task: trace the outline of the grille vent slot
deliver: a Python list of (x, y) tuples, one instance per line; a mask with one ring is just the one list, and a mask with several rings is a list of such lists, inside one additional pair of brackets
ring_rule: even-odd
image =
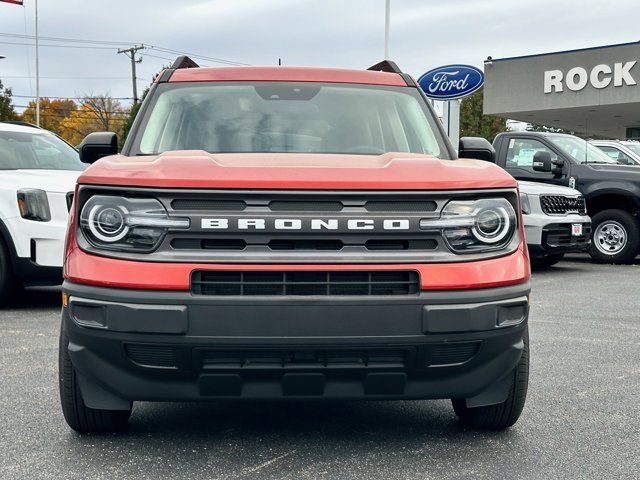
[(367, 201), (365, 204), (365, 210), (373, 212), (434, 212), (437, 208), (437, 203), (434, 201)]
[(244, 211), (247, 206), (246, 202), (239, 200), (228, 200), (206, 199), (176, 199), (171, 202), (172, 209), (179, 211), (192, 210), (215, 211)]
[(445, 345), (439, 345), (435, 346), (431, 353), (430, 365), (435, 366), (454, 365), (467, 362), (477, 354), (480, 347), (480, 342), (464, 342), (462, 343), (456, 343)]
[(269, 209), (272, 211), (295, 211), (308, 212), (312, 211), (333, 212), (341, 211), (343, 208), (342, 202), (338, 201), (278, 201), (277, 200), (269, 202)]
[(177, 368), (176, 363), (176, 351), (174, 347), (161, 345), (139, 344), (125, 344), (125, 352), (129, 359), (140, 366), (156, 368), (168, 368), (172, 369)]

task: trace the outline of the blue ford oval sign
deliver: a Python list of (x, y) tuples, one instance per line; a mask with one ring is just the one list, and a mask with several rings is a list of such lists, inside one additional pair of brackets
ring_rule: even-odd
[(473, 93), (482, 87), (484, 80), (484, 75), (482, 71), (474, 66), (466, 65), (447, 65), (430, 70), (422, 75), (418, 81), (419, 85), (429, 98), (440, 100), (448, 100), (460, 98)]

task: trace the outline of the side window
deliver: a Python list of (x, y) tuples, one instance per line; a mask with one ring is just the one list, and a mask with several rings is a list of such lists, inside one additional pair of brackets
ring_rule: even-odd
[(628, 165), (636, 165), (636, 162), (623, 152), (615, 147), (607, 146), (598, 146), (598, 148), (604, 152), (610, 157), (620, 163)]
[(557, 155), (540, 141), (534, 139), (520, 138), (513, 138), (509, 140), (506, 162), (506, 168), (511, 169), (516, 168), (534, 172), (533, 167), (533, 159), (535, 154), (539, 151), (546, 151), (550, 153), (552, 161), (557, 159)]

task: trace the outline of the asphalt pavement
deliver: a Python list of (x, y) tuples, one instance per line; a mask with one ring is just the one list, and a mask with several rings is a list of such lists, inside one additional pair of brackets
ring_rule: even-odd
[(530, 325), (532, 362), (529, 395), (521, 420), (507, 432), (489, 433), (463, 429), (456, 421), (449, 401), (256, 403), (136, 404), (128, 432), (115, 435), (83, 436), (74, 433), (65, 425), (59, 406), (57, 379), (57, 348), (59, 324), (58, 293), (28, 292), (8, 309), (0, 311), (0, 479), (236, 479), (241, 478), (290, 479), (525, 479), (640, 478), (640, 266), (593, 265), (586, 256), (573, 256), (549, 270), (534, 273)]

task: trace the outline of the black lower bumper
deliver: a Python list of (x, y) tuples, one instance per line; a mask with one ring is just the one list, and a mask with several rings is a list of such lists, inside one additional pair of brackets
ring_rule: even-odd
[(590, 243), (591, 235), (591, 223), (582, 223), (582, 235), (572, 235), (572, 224), (566, 223), (560, 224), (550, 224), (545, 226), (542, 231), (541, 244), (538, 246), (529, 246), (530, 253), (540, 255), (568, 253), (585, 251)]
[(62, 309), (62, 324), (70, 339), (68, 348), (86, 404), (93, 408), (120, 409), (137, 400), (160, 401), (181, 400), (281, 398), (346, 398), (391, 399), (466, 398), (470, 406), (504, 402), (510, 387), (511, 373), (520, 359), (528, 313), (529, 283), (499, 288), (468, 291), (427, 292), (399, 297), (206, 297), (183, 292), (156, 292), (89, 287), (66, 282), (62, 287), (69, 296), (68, 307)]

